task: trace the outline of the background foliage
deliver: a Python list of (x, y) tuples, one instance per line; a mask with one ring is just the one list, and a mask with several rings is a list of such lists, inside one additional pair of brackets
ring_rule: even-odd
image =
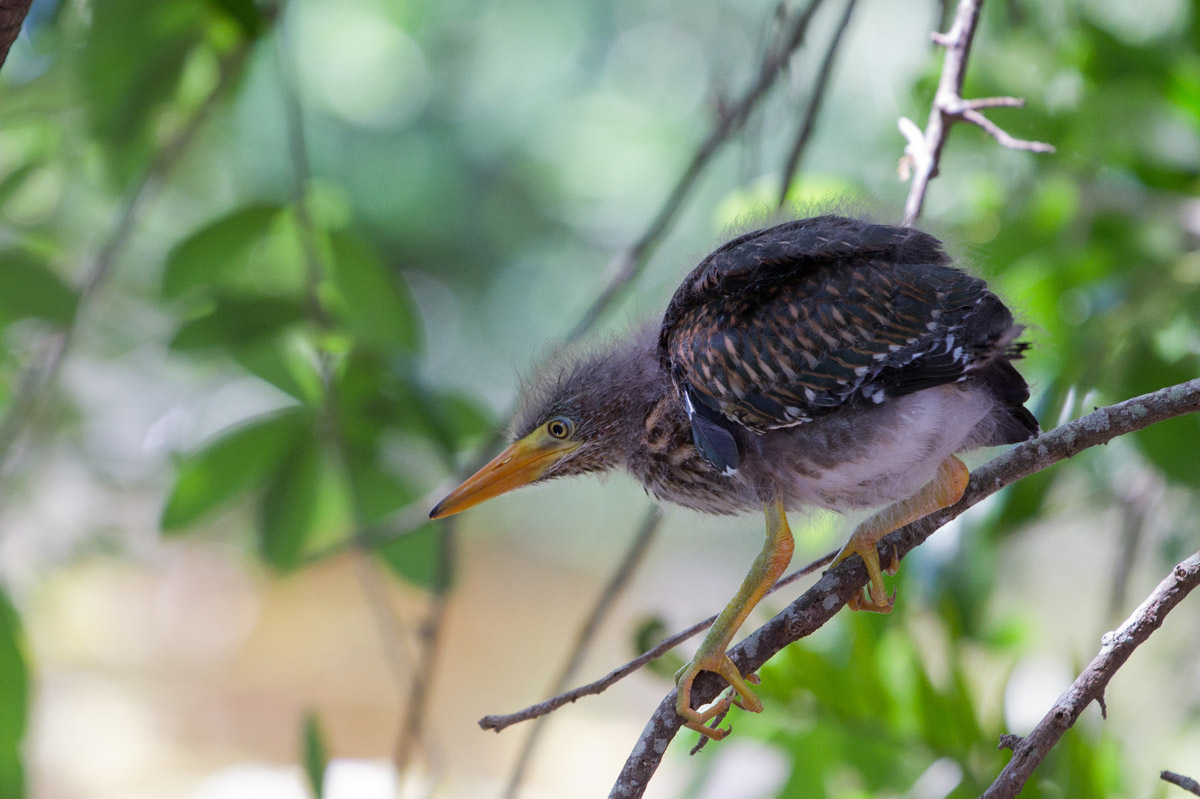
[[(509, 587), (548, 572), (597, 586), (642, 506), (631, 485), (554, 487), (469, 516), (459, 537), (423, 521), (431, 499), (504, 417), (530, 354), (568, 332), (608, 280), (610, 258), (640, 235), (712, 122), (780, 38), (770, 4), (601, 0), (567, 3), (295, 0), (279, 8), (246, 0), (37, 2), (0, 78), (0, 401), (0, 502), (0, 685), (0, 796), (127, 796), (130, 782), (71, 782), (70, 724), (52, 710), (82, 675), (109, 673), (55, 638), (66, 595), (87, 606), (91, 569), (134, 581), (162, 572), (178, 553), (210, 552), (246, 571), (256, 593), (343, 570), (391, 574), (385, 594), (409, 613), (412, 628), (390, 633), (421, 651), (426, 598), (459, 610), (447, 660), (473, 659), (479, 698), (455, 716), (445, 686), (432, 693), (430, 738), (481, 736), (468, 719), (537, 698), (560, 656), (521, 637), (555, 595), (536, 595), (521, 609), (469, 605), (470, 581), (524, 559), (536, 565), (503, 573)], [(855, 616), (784, 654), (763, 674), (767, 713), (737, 720), (738, 739), (664, 774), (662, 790), (694, 795), (976, 796), (1005, 762), (994, 741), (1048, 706), (1040, 684), (1062, 680), (1169, 565), (1197, 547), (1200, 417), (1179, 418), (1022, 482), (951, 529), (903, 570), (897, 614), (885, 620)], [(1006, 130), (1055, 144), (1055, 157), (1005, 151), (974, 129), (955, 129), (926, 210), (927, 223), (992, 280), (1028, 322), (1035, 411), (1045, 428), (1097, 406), (1196, 376), (1200, 359), (1200, 8), (1184, 0), (1018, 2), (989, 2), (968, 73), (967, 96), (1021, 95), (1027, 108), (988, 112)], [(926, 34), (943, 25), (939, 5), (879, 2), (856, 11), (818, 127), (789, 197), (799, 208), (832, 195), (894, 220), (900, 209), (898, 114), (923, 120), (941, 63)], [(1110, 701), (1110, 722), (1078, 727), (1044, 764), (1025, 796), (1158, 796), (1157, 769), (1200, 772), (1200, 658), (1193, 607), (1137, 673), (1138, 700)], [(785, 78), (703, 176), (644, 273), (601, 321), (611, 331), (659, 311), (680, 276), (733, 226), (767, 214), (820, 57), (841, 8), (830, 0)], [(598, 673), (627, 656), (643, 616), (661, 613), (678, 627), (714, 610), (717, 578), (734, 583), (759, 534), (729, 535), (729, 524), (676, 513), (630, 607), (621, 609)], [(137, 777), (149, 795), (226, 796), (202, 776), (251, 759), (290, 760), (259, 739), (280, 740), (317, 786), (325, 759), (388, 756), (392, 736), (339, 737), (355, 716), (332, 699), (313, 697), (317, 715), (294, 703), (278, 725), (253, 728), (182, 776)], [(426, 740), (411, 768), (454, 796), (499, 788), (511, 749), (463, 761)], [(644, 676), (630, 697), (573, 723), (592, 732), (620, 720), (596, 765), (596, 794), (616, 768), (665, 678)], [(488, 669), (508, 657), (531, 676), (519, 694), (496, 689)], [(843, 528), (818, 518), (799, 541), (812, 555), (829, 549)], [(385, 700), (402, 726), (412, 721), (396, 704), (423, 661), (415, 657)], [(321, 651), (335, 645), (310, 630), (299, 598), (293, 632)], [(489, 645), (463, 619), (506, 631)], [(547, 766), (530, 789), (564, 790)], [(398, 645), (387, 633), (372, 656), (383, 663)], [(227, 646), (254, 648), (253, 624)], [(543, 634), (569, 639), (569, 621)], [(354, 682), (331, 668), (323, 681)]]

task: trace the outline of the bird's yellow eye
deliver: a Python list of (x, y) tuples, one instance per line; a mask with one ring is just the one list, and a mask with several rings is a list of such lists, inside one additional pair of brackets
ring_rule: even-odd
[(555, 417), (548, 421), (546, 425), (547, 433), (553, 438), (560, 440), (566, 439), (572, 434), (574, 425), (570, 420), (564, 417)]

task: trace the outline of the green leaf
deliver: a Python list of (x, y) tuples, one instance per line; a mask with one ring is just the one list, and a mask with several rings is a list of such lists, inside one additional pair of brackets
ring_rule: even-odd
[(77, 293), (64, 283), (49, 267), (45, 260), (31, 253), (21, 250), (0, 250), (0, 316), (9, 319), (36, 317), (63, 325), (69, 325), (75, 314), (78, 301)]
[(254, 0), (210, 0), (211, 3), (225, 13), (238, 24), (247, 39), (257, 39), (264, 28), (265, 21)]
[(24, 652), (23, 636), (19, 616), (3, 592), (0, 592), (0, 796), (18, 799), (24, 796), (24, 775), (22, 763), (22, 742), (26, 727), (29, 699), (29, 678)]
[(444, 579), (438, 572), (440, 541), (440, 532), (436, 524), (428, 523), (411, 532), (383, 543), (376, 548), (377, 553), (393, 573), (410, 583), (439, 592), (448, 590), (453, 579)]
[(271, 339), (259, 339), (230, 349), (229, 354), (247, 371), (306, 404), (314, 404), (320, 401), (322, 389), (314, 358), (304, 351), (302, 343), (297, 341), (295, 336), (284, 336)]
[(260, 485), (300, 435), (314, 424), (310, 414), (303, 408), (290, 408), (261, 416), (225, 431), (217, 438), (183, 459), (179, 467), (175, 485), (165, 507), (161, 521), (162, 530), (169, 532), (178, 531), (240, 495)]
[(279, 218), (281, 209), (274, 205), (253, 205), (238, 209), (202, 227), (174, 246), (168, 256), (163, 275), (162, 296), (166, 299), (174, 299), (191, 289), (199, 287), (212, 287), (244, 269), (247, 253), (271, 233), (272, 224)]
[(302, 757), (304, 769), (315, 799), (322, 799), (324, 791), (324, 776), (328, 761), (328, 750), (318, 717), (314, 711), (308, 710), (304, 716), (302, 731)]
[(413, 304), (406, 288), (398, 276), (388, 269), (368, 247), (355, 237), (345, 233), (335, 233), (330, 238), (332, 256), (330, 266), (333, 294), (329, 299), (332, 310), (341, 323), (364, 345), (382, 351), (414, 351), (418, 345), (418, 334)]
[(279, 462), (275, 472), (271, 477), (260, 502), (258, 527), (260, 551), (264, 561), (283, 572), (293, 570), (299, 563), (304, 547), (316, 525), (319, 502), (321, 474), (321, 455), (319, 443), (312, 428), (309, 435), (302, 436)]
[(205, 5), (195, 0), (106, 0), (90, 6), (91, 26), (79, 52), (78, 72), (82, 81), (79, 93), (86, 103), (90, 126), (97, 142), (111, 149), (112, 156), (105, 161), (123, 181), (141, 166), (156, 114), (176, 92), (189, 53), (203, 38)]
[(259, 342), (279, 333), (284, 329), (307, 319), (307, 312), (302, 303), (293, 299), (267, 296), (253, 297), (221, 296), (207, 313), (184, 324), (169, 344), (175, 350), (193, 350), (214, 347), (236, 348)]

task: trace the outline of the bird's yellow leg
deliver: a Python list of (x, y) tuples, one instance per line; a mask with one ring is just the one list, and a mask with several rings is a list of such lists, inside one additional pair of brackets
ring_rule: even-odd
[[(765, 505), (766, 525), (766, 540), (737, 593), (714, 622), (692, 660), (676, 674), (677, 694), (677, 711), (684, 719), (687, 727), (716, 740), (722, 739), (730, 730), (707, 726), (707, 722), (725, 711), (733, 704), (752, 712), (760, 712), (764, 706), (747, 685), (750, 680), (744, 679), (726, 652), (730, 642), (751, 611), (782, 574), (792, 557), (793, 539), (781, 500), (776, 500)], [(701, 671), (716, 672), (730, 684), (733, 692), (700, 711), (691, 708), (691, 688), (694, 680)]]
[[(856, 553), (863, 559), (870, 578), (866, 599), (859, 593), (848, 603), (852, 610), (865, 610), (882, 613), (891, 613), (895, 595), (887, 595), (876, 546), (879, 540), (891, 532), (933, 512), (953, 504), (964, 494), (969, 477), (967, 467), (953, 454), (941, 464), (934, 478), (912, 497), (895, 503), (881, 510), (859, 525), (850, 539), (831, 564), (831, 568)], [(894, 563), (888, 570), (893, 575), (898, 565)]]

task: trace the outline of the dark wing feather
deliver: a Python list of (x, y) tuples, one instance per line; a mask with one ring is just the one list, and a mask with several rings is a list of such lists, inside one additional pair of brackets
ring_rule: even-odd
[(667, 311), (660, 339), (660, 356), (687, 400), (697, 444), (710, 437), (715, 426), (735, 437), (739, 426), (757, 433), (804, 422), (841, 406), (870, 404), (961, 379), (969, 369), (1007, 347), (1018, 331), (1007, 309), (980, 280), (950, 266), (936, 239), (913, 230), (864, 223), (839, 217), (824, 217), (787, 224), (733, 240), (703, 261), (678, 290)]

